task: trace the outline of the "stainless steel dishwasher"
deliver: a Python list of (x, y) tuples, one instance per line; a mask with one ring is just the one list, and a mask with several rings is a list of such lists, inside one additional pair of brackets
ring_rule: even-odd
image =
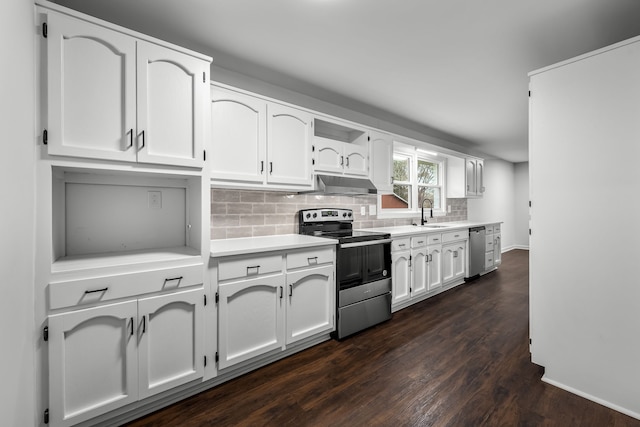
[(473, 227), (469, 229), (469, 276), (470, 278), (480, 274), (484, 269), (484, 264), (486, 248), (485, 227), (481, 226), (482, 227)]

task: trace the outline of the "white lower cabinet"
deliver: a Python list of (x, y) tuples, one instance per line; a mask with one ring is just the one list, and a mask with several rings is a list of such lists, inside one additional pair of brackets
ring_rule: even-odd
[(412, 298), (426, 293), (428, 288), (428, 256), (426, 247), (421, 247), (411, 250), (411, 265), (412, 269), (410, 293)]
[(397, 252), (392, 252), (392, 305), (396, 305), (409, 300), (410, 296), (411, 277), (410, 250)]
[(335, 287), (334, 248), (327, 248), (308, 251), (295, 251), (274, 254), (223, 258), (218, 263), (218, 368), (222, 370), (277, 350), (285, 350), (288, 346), (308, 338), (335, 330)]
[(466, 240), (443, 245), (442, 250), (442, 277), (443, 283), (451, 282), (460, 279), (464, 279), (467, 266), (467, 242)]
[(284, 273), (275, 275), (244, 280), (219, 286), (219, 320), (218, 324), (219, 330), (218, 338), (219, 368), (223, 369), (284, 346), (284, 337), (282, 331), (284, 323), (283, 297), (284, 293)]
[[(442, 288), (443, 283), (442, 266), (442, 246), (440, 233), (430, 235), (422, 235), (409, 238), (394, 239), (392, 246), (392, 309), (398, 309), (422, 300), (430, 294)], [(405, 249), (411, 247), (410, 251)]]
[(202, 332), (203, 290), (188, 291), (88, 308), (49, 316), (48, 328), (49, 342), (49, 360), (50, 424), (54, 426), (69, 426), (89, 419), (151, 395), (201, 377), (203, 373)]
[(436, 245), (427, 247), (427, 258), (426, 262), (427, 270), (427, 291), (434, 291), (441, 287), (443, 282), (442, 277), (442, 245)]
[(287, 285), (286, 332), (286, 344), (290, 344), (319, 333), (331, 331), (335, 328), (335, 296), (336, 290), (333, 279), (334, 269), (332, 265), (288, 273), (286, 277)]

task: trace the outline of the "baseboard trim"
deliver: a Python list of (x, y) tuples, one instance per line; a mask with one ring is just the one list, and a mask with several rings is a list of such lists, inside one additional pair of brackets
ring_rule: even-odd
[(574, 388), (567, 385), (558, 381), (549, 378), (546, 374), (542, 376), (542, 381), (549, 384), (574, 394), (599, 404), (636, 419), (640, 420), (640, 413), (635, 412), (597, 397), (590, 394)]
[(529, 246), (527, 245), (513, 245), (506, 247), (502, 248), (502, 253), (517, 249), (522, 250), (529, 250)]

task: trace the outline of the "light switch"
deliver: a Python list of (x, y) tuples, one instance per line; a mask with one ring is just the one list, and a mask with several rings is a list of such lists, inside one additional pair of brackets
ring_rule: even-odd
[(366, 208), (365, 206), (361, 206), (361, 209), (360, 214), (363, 216), (367, 215), (366, 214)]
[(369, 215), (376, 215), (377, 213), (377, 206), (375, 204), (371, 204), (370, 206), (369, 204)]

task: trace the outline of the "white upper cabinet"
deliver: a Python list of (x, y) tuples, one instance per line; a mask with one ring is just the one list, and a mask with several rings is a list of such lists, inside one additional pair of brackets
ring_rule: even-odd
[(211, 176), (214, 179), (243, 182), (263, 183), (264, 177), (266, 154), (266, 102), (258, 98), (212, 85), (211, 94), (211, 133), (212, 137)]
[(47, 17), (48, 36), (47, 41), (47, 141), (49, 154), (100, 158), (113, 160), (136, 161), (135, 139), (136, 133), (136, 83), (135, 40), (123, 34), (73, 18), (50, 12)]
[(208, 93), (208, 85), (207, 72), (209, 64), (193, 57), (153, 44), (142, 41), (137, 41), (137, 108), (138, 160), (142, 162), (202, 167), (204, 163), (204, 125), (206, 100)]
[(314, 133), (312, 150), (314, 154), (314, 172), (325, 173), (337, 175), (369, 176), (369, 157), (368, 134), (362, 129), (351, 126), (347, 124), (323, 120), (315, 117), (314, 124)]
[(312, 116), (304, 111), (269, 101), (256, 96), (212, 85), (211, 92), (211, 177), (214, 183), (244, 187), (290, 189), (295, 191), (309, 189), (313, 187), (311, 161), (311, 138)]
[(485, 190), (484, 183), (484, 162), (480, 159), (468, 158), (465, 160), (466, 196), (482, 196)]
[(371, 131), (369, 139), (370, 155), (370, 178), (376, 187), (379, 193), (393, 193), (393, 139), (390, 135), (378, 132)]
[(311, 115), (301, 110), (270, 102), (267, 106), (267, 162), (268, 160), (266, 179), (267, 183), (307, 187), (312, 185), (312, 177), (311, 164), (309, 160), (312, 119)]
[(202, 167), (204, 160), (204, 112), (207, 87), (208, 64), (206, 60), (138, 39), (119, 31), (47, 10), (47, 110), (45, 114), (46, 140), (49, 154), (123, 161)]
[(484, 163), (483, 159), (467, 157), (463, 158), (450, 156), (447, 162), (447, 197), (454, 198), (475, 198), (482, 197), (485, 191), (484, 182)]

